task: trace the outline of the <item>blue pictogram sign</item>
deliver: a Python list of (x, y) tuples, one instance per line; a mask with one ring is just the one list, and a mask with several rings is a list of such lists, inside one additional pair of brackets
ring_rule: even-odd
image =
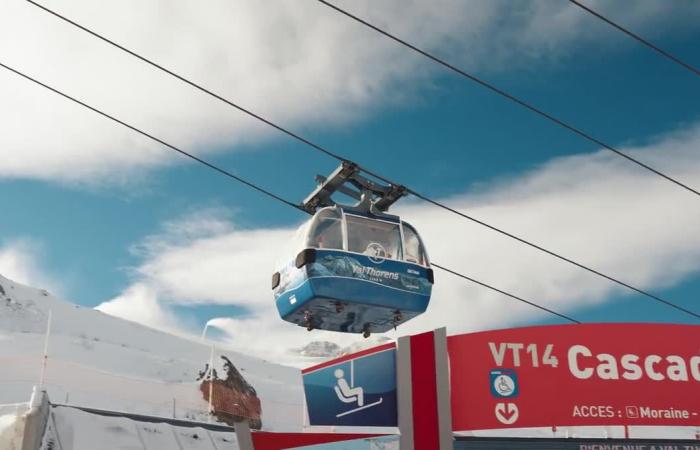
[(517, 373), (511, 369), (495, 369), (490, 371), (490, 389), (493, 396), (497, 398), (513, 398), (518, 396), (519, 392), (519, 386)]
[(396, 352), (394, 347), (354, 358), (342, 360), (335, 364), (323, 366), (316, 370), (312, 369), (302, 375), (309, 416), (309, 424), (315, 425), (372, 426), (397, 426), (396, 389)]

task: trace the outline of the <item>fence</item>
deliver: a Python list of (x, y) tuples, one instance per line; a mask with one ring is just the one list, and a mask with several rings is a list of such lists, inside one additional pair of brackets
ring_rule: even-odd
[[(226, 422), (228, 418), (239, 420), (243, 418), (249, 419), (252, 426), (274, 431), (297, 430), (302, 427), (302, 403), (288, 402), (277, 396), (260, 396), (257, 407), (251, 407), (251, 403), (243, 404), (246, 396), (226, 395), (216, 380), (213, 398), (214, 415), (209, 413), (208, 394), (208, 382), (195, 380), (170, 382), (115, 374), (74, 362), (50, 358), (44, 372), (44, 386), (52, 403), (75, 405), (100, 409), (189, 420)], [(9, 399), (27, 398), (37, 381), (41, 363), (39, 358), (0, 358), (0, 367), (4, 368), (0, 376), (0, 398)]]

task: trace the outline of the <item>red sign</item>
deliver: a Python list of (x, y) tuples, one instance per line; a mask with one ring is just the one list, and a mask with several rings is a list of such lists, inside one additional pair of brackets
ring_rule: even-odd
[(498, 428), (603, 425), (665, 425), (700, 426), (700, 326), (663, 324), (582, 324), (520, 328), (461, 335), (448, 337), (453, 427), (454, 431)]

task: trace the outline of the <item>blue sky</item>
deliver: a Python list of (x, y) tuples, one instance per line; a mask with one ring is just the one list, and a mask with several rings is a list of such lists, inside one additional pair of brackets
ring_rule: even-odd
[[(229, 231), (287, 229), (303, 220), (299, 213), (164, 150), (158, 164), (107, 165), (77, 177), (52, 174), (0, 170), (0, 250), (25, 252), (24, 262), (0, 268), (5, 276), (36, 277), (25, 281), (31, 284), (49, 283), (67, 299), (92, 307), (122, 295), (129, 287), (155, 275), (140, 271), (167, 241), (168, 250), (212, 235), (209, 227), (193, 238), (170, 237), (167, 225), (203, 218), (215, 223), (214, 235)], [(355, 76), (359, 79), (387, 78), (368, 94), (348, 106), (342, 99), (328, 101), (319, 112), (304, 111), (305, 91), (288, 101), (297, 106), (278, 114), (273, 100), (260, 107), (308, 138), (436, 199), (464, 196), (483, 200), (518, 190), (508, 184), (536, 175), (550, 163), (574, 155), (595, 155), (600, 149), (466, 80), (446, 72), (398, 47), (387, 50), (399, 68), (410, 67), (416, 74), (391, 78), (366, 68)], [(513, 53), (494, 64), (487, 53), (474, 60), (460, 53), (462, 42), (474, 38), (463, 24), (455, 26), (442, 53), (498, 85), (619, 147), (653, 149), (656, 144), (670, 136), (683, 135), (700, 121), (700, 80), (579, 10), (582, 39), (563, 40), (561, 47), (545, 42), (527, 47), (536, 57)], [(185, 131), (168, 135), (168, 127), (153, 126), (158, 135), (205, 157), (291, 200), (300, 201), (313, 186), (313, 175), (332, 171), (336, 162), (278, 133), (237, 125), (230, 132), (251, 134), (227, 139), (225, 119), (217, 130), (190, 138)], [(596, 301), (586, 302), (587, 290), (568, 304), (530, 297), (587, 321), (661, 321), (696, 323), (693, 319), (640, 297), (615, 290), (589, 293)], [(219, 291), (182, 295), (167, 289), (159, 290), (157, 302), (182, 329), (195, 330), (212, 317), (245, 317), (271, 313), (241, 299), (247, 292), (240, 291), (223, 301)], [(692, 64), (700, 65), (700, 28), (677, 14), (665, 13), (655, 17), (620, 16), (663, 47)], [(640, 281), (646, 288), (697, 312), (700, 287), (700, 256), (695, 241), (687, 243), (693, 252), (682, 270)], [(680, 205), (672, 213), (696, 217), (700, 215), (698, 199), (633, 167), (625, 167), (641, 180), (637, 194), (644, 199), (646, 182)], [(557, 322), (541, 314), (519, 318), (519, 307), (508, 320), (495, 320), (487, 326)], [(360, 53), (375, 41), (391, 47), (368, 30), (347, 24), (349, 32), (364, 39), (352, 51)], [(90, 143), (105, 152), (132, 151), (132, 141), (120, 148), (119, 139), (95, 137)], [(19, 115), (18, 121), (31, 122), (33, 114), (43, 114), (49, 122), (53, 108), (17, 111), (6, 104), (2, 113)], [(450, 216), (449, 239), (460, 242), (474, 227)], [(594, 233), (588, 236), (574, 229), (568, 238), (588, 247), (605, 246)], [(659, 153), (652, 160), (661, 169), (675, 171), (674, 154)], [(12, 159), (20, 149), (14, 140), (0, 140), (4, 159)], [(98, 28), (109, 20), (93, 10), (81, 17)], [(663, 247), (665, 241), (650, 234), (640, 244), (648, 248)], [(269, 276), (273, 262), (251, 266), (249, 272)], [(635, 281), (636, 273), (621, 265), (613, 275)], [(570, 179), (595, 184), (596, 180), (572, 170)], [(30, 9), (28, 25), (48, 20)], [(34, 75), (60, 81), (62, 77), (36, 69)], [(155, 87), (167, 75), (154, 73), (148, 81)], [(620, 14), (625, 12), (602, 1), (600, 9)], [(433, 301), (460, 301), (459, 291)], [(104, 58), (117, 58), (115, 71), (122, 60), (103, 46)], [(148, 130), (148, 113), (133, 119)], [(501, 224), (511, 232), (520, 233), (517, 222)], [(60, 130), (45, 133), (48, 139), (63, 138)], [(154, 116), (179, 113), (164, 106)], [(79, 19), (81, 1), (68, 9)], [(30, 70), (42, 67), (40, 59), (25, 64)], [(215, 280), (234, 276), (225, 272), (210, 274)], [(51, 94), (34, 93), (37, 105)], [(341, 20), (321, 11), (319, 20)], [(687, 183), (700, 187), (700, 172)], [(432, 251), (434, 260), (445, 260), (449, 256)], [(440, 53), (440, 39), (428, 43)], [(10, 78), (3, 73), (0, 83), (8, 87)], [(189, 90), (174, 83), (171, 88), (177, 92)], [(509, 310), (511, 300), (502, 299), (502, 308)], [(87, 125), (78, 131), (98, 134)], [(40, 154), (33, 163), (41, 166), (45, 161)], [(505, 287), (516, 292), (518, 285), (508, 282)], [(42, 136), (41, 120), (33, 132)], [(409, 200), (407, 211), (419, 207)], [(55, 33), (77, 34), (68, 28)], [(79, 85), (68, 87), (80, 96)], [(215, 100), (201, 99), (208, 108)], [(657, 214), (651, 203), (647, 215)], [(693, 162), (700, 161), (696, 146)], [(634, 215), (633, 224), (645, 219)], [(323, 111), (333, 111), (325, 121)], [(84, 120), (81, 112), (72, 119)], [(449, 275), (438, 274), (438, 282)]]

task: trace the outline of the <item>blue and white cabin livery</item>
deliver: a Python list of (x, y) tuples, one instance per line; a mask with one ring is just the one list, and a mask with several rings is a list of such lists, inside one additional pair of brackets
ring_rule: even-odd
[[(385, 209), (405, 193), (402, 186), (381, 186), (359, 175), (359, 169), (353, 163), (345, 163), (326, 179), (321, 177), (322, 184), (301, 205), (308, 211), (316, 214), (298, 230), (293, 252), (272, 277), (272, 287), (278, 311), (283, 319), (307, 328), (352, 333), (362, 333), (367, 337), (372, 332), (384, 332), (426, 311), (430, 298), (433, 281), (433, 274), (423, 242), (415, 229), (397, 216), (387, 214), (378, 207)], [(360, 200), (356, 206), (336, 205), (330, 198), (335, 190)], [(357, 187), (360, 192), (348, 188), (345, 183)]]

